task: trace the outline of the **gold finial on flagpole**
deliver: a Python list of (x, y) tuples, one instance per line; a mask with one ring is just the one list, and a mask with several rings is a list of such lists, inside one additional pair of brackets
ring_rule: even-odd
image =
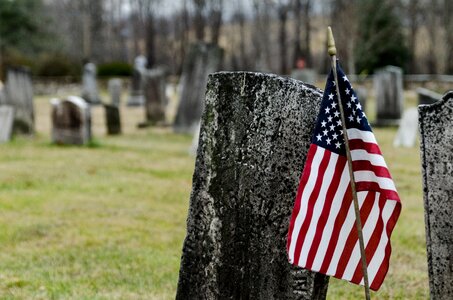
[(328, 26), (327, 31), (327, 37), (328, 53), (331, 57), (332, 56), (336, 55), (336, 50), (335, 41), (333, 35), (332, 30), (330, 26)]

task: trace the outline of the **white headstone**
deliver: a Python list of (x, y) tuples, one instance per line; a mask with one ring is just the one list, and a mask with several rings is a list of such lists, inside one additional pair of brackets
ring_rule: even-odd
[(96, 78), (97, 70), (95, 63), (87, 63), (84, 67), (83, 73), (82, 84), (82, 98), (86, 100), (89, 104), (99, 104), (101, 103), (98, 91)]
[(14, 109), (12, 106), (6, 105), (1, 105), (0, 108), (0, 143), (2, 143), (10, 141), (11, 137), (14, 118)]
[(416, 107), (408, 109), (404, 112), (396, 135), (393, 143), (394, 147), (413, 147), (416, 141), (418, 129), (418, 112)]

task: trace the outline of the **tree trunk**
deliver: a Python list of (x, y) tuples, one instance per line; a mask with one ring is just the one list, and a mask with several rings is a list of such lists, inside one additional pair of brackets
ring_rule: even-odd
[(285, 4), (281, 4), (278, 10), (279, 24), (279, 38), (280, 60), (280, 73), (282, 74), (286, 74), (288, 73), (287, 68), (287, 61), (286, 40), (287, 39), (286, 32), (286, 27), (288, 10)]

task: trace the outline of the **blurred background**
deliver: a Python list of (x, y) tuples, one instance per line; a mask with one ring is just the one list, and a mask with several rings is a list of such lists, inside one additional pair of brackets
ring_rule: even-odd
[(340, 57), (347, 74), (371, 74), (376, 68), (387, 65), (395, 65), (403, 68), (405, 73), (448, 74), (453, 73), (453, 33), (451, 16), (453, 12), (453, 4), (446, 0), (400, 0), (396, 1), (360, 0), (180, 0), (57, 0), (1, 0), (0, 5), (0, 64), (3, 70), (10, 65), (29, 65), (34, 76), (79, 76), (83, 61), (88, 60), (98, 63), (98, 74), (102, 76), (131, 74), (133, 60), (139, 55), (146, 55), (148, 68), (158, 65), (165, 67), (169, 74), (177, 76), (181, 74), (185, 55), (191, 42), (200, 41), (219, 45), (225, 52), (221, 70), (242, 70), (265, 71), (281, 74), (289, 74), (297, 65), (315, 69), (320, 73), (326, 73), (328, 62), (325, 49), (325, 33), (327, 25), (332, 25)]

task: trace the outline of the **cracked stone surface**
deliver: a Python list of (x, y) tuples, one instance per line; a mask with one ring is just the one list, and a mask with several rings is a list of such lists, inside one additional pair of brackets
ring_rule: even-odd
[(303, 169), (323, 91), (299, 81), (268, 74), (236, 72), (222, 72), (210, 75), (207, 83), (205, 107), (201, 123), (200, 137), (187, 222), (187, 234), (183, 247), (176, 299), (326, 299), (328, 277), (292, 266), (288, 262), (286, 251), (287, 230), (300, 176)]
[(448, 92), (442, 100), (433, 104), (419, 106), (419, 120), (421, 139), (421, 156), (425, 213), (425, 221), (428, 261), (428, 269), (430, 281), (430, 289), (431, 299), (453, 299), (453, 220), (451, 216), (453, 212), (453, 92)]

